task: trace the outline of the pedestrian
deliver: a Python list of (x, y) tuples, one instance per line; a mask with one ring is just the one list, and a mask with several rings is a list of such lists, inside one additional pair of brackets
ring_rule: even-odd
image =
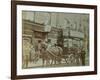
[(82, 48), (81, 53), (81, 57), (82, 65), (85, 66), (85, 55), (86, 53), (84, 48)]

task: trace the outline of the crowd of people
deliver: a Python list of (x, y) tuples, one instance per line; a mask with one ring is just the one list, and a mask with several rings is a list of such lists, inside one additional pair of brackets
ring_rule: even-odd
[[(29, 48), (26, 48), (30, 50), (25, 50), (28, 51), (26, 55), (25, 53), (23, 57), (26, 58), (24, 60), (26, 61), (23, 61), (27, 63), (25, 63), (27, 67), (28, 64), (28, 61), (32, 62), (30, 61), (34, 62), (37, 62), (41, 57), (42, 54), (43, 56), (43, 51), (50, 51), (50, 47), (51, 49), (52, 47), (53, 51), (57, 50), (56, 47), (59, 48), (59, 46), (55, 43), (56, 44), (52, 44), (51, 39), (46, 40), (48, 41), (43, 40), (45, 41), (41, 40), (38, 40), (37, 45), (33, 46), (34, 45), (29, 46), (32, 48), (27, 47)], [(79, 55), (82, 61), (82, 65), (85, 65), (85, 51), (83, 49), (79, 48), (76, 46), (73, 47), (75, 48), (66, 48), (65, 50), (63, 49), (62, 48), (63, 52), (62, 50), (63, 53), (61, 54), (65, 53), (65, 55), (69, 53), (69, 54), (74, 53), (75, 56), (74, 57), (78, 58), (78, 53), (82, 52), (81, 53), (80, 55)], [(55, 53), (54, 56), (56, 56)], [(24, 52), (25, 52), (26, 51), (24, 51)]]

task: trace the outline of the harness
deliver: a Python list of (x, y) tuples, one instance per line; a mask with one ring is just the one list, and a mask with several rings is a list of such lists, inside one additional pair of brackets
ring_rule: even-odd
[[(52, 50), (47, 50), (48, 53), (57, 58), (61, 59), (62, 58), (56, 55), (55, 54)], [(59, 47), (55, 47), (58, 48), (59, 51), (58, 51), (60, 55), (60, 48)]]

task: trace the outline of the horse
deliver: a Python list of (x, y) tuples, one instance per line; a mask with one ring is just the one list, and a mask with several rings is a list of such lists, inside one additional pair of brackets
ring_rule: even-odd
[(61, 56), (63, 52), (63, 49), (61, 47), (57, 46), (52, 46), (46, 49), (42, 48), (41, 51), (42, 64), (43, 66), (46, 65), (50, 65), (53, 66), (51, 65), (56, 64), (58, 63), (56, 62), (61, 63)]
[(81, 53), (80, 49), (72, 47), (68, 48), (64, 48), (64, 52), (63, 50), (64, 53), (62, 53), (66, 56), (64, 56), (67, 64), (78, 64), (76, 65), (80, 64), (80, 62), (81, 58), (80, 60)]
[(83, 66), (85, 63), (85, 54), (84, 50), (83, 50), (80, 48), (74, 48), (73, 50), (73, 48), (69, 51), (71, 54), (70, 59), (71, 63), (74, 63), (78, 65), (82, 64)]
[(40, 51), (37, 50), (36, 46), (34, 47), (32, 47), (30, 51), (30, 62), (36, 63), (36, 61), (37, 63), (40, 58)]

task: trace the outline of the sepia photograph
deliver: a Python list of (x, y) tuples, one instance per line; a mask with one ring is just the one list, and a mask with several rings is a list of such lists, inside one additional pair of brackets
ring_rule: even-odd
[(12, 11), (11, 24), (12, 22), (11, 31), (11, 71), (12, 79), (20, 79), (39, 78), (54, 77), (69, 76), (82, 75), (86, 75), (97, 74), (97, 6), (93, 5), (64, 4), (60, 3), (51, 3), (41, 2), (21, 1), (12, 1)]
[(50, 12), (32, 11), (22, 11), (22, 50), (22, 68), (25, 69), (29, 68), (48, 67), (62, 67), (67, 66), (65, 67), (78, 66), (88, 66), (89, 64), (89, 14), (76, 13), (72, 13), (54, 12)]

